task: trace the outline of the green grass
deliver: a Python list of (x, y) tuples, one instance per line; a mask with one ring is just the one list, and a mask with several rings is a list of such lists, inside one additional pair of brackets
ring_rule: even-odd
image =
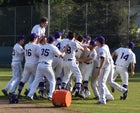
[[(70, 106), (71, 107), (66, 108), (66, 107), (59, 108), (59, 109), (63, 109), (70, 110), (79, 111), (83, 113), (139, 113), (140, 111), (140, 78), (140, 74), (138, 73), (136, 73), (134, 77), (131, 77), (130, 75), (129, 82), (129, 87), (128, 98), (125, 100), (119, 100), (121, 93), (117, 91), (116, 90), (114, 94), (113, 92), (113, 95), (115, 99), (114, 101), (109, 102), (105, 105), (98, 105), (92, 104), (98, 100), (93, 100), (92, 98), (94, 97), (93, 94), (87, 99), (73, 98), (72, 102)], [(2, 89), (6, 84), (11, 77), (11, 69), (0, 69), (0, 89)], [(46, 100), (36, 100), (32, 103), (36, 103), (44, 106), (45, 104), (48, 107), (53, 107), (52, 103)], [(0, 99), (5, 98), (1, 92), (0, 93)], [(24, 99), (23, 99), (20, 101), (23, 103), (28, 101)], [(120, 81), (120, 78), (118, 78), (117, 81), (118, 83), (122, 83)]]

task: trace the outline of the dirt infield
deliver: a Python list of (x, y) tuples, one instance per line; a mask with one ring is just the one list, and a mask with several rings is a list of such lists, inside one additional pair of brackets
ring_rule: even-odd
[(58, 108), (51, 106), (51, 107), (43, 105), (41, 105), (33, 103), (29, 102), (31, 103), (25, 103), (13, 104), (9, 104), (7, 100), (3, 99), (0, 99), (0, 113), (81, 113), (79, 112), (73, 111), (62, 108)]

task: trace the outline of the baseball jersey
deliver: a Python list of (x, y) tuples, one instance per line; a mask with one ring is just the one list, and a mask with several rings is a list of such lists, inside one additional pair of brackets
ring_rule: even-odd
[(36, 33), (39, 37), (40, 39), (41, 36), (45, 36), (46, 29), (41, 27), (39, 23), (38, 25), (36, 25), (32, 28), (31, 33)]
[(69, 59), (74, 60), (76, 60), (75, 54), (76, 56), (76, 50), (81, 48), (80, 44), (75, 42), (76, 41), (68, 40), (66, 44), (65, 42), (66, 45), (64, 46), (68, 46), (67, 51), (66, 49), (66, 53), (64, 57), (65, 60)]
[(105, 64), (103, 68), (109, 67), (108, 66), (112, 63), (109, 61), (111, 61), (110, 57), (111, 58), (109, 47), (105, 44), (103, 46), (99, 48), (99, 65), (100, 67), (100, 63), (101, 57), (102, 57), (106, 59), (105, 62)]
[(128, 67), (130, 63), (133, 63), (131, 62), (136, 63), (136, 57), (134, 53), (133, 53), (131, 49), (127, 48), (123, 48), (121, 47), (116, 50), (115, 51), (116, 56), (117, 54), (117, 58), (115, 64), (116, 65), (124, 67)]
[(39, 45), (38, 45), (30, 42), (26, 44), (25, 47), (25, 59), (26, 63), (35, 64), (38, 62), (38, 58), (37, 51), (39, 47)]
[(52, 64), (54, 56), (59, 56), (61, 53), (57, 47), (51, 44), (44, 44), (46, 45), (42, 45), (39, 49), (39, 62), (42, 62), (43, 64), (43, 62), (49, 66), (52, 66)]
[(19, 62), (23, 60), (24, 54), (24, 50), (22, 46), (18, 43), (16, 43), (13, 48), (12, 55), (12, 62)]
[(61, 42), (63, 40), (60, 39), (58, 39), (56, 40), (54, 45), (61, 51), (62, 51)]

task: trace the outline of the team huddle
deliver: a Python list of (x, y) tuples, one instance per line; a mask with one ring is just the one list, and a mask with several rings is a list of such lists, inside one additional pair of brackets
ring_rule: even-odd
[[(48, 37), (45, 36), (45, 29), (48, 23), (47, 17), (42, 17), (39, 24), (34, 26), (32, 30), (29, 38), (29, 42), (23, 47), (25, 39), (24, 35), (17, 36), (17, 42), (13, 48), (11, 68), (12, 66), (12, 77), (11, 79), (2, 91), (5, 96), (9, 96), (9, 103), (17, 103), (21, 95), (22, 90), (26, 82), (28, 82), (28, 84), (24, 94), (26, 95), (28, 99), (32, 100), (37, 97), (36, 90), (39, 90), (39, 97), (45, 99), (52, 100), (53, 93), (56, 89), (61, 90), (69, 90), (74, 97), (88, 98), (90, 95), (89, 86), (89, 82), (95, 97), (94, 99), (99, 99), (95, 104), (106, 104), (106, 102), (114, 100), (113, 96), (109, 90), (106, 84), (107, 82), (111, 87), (113, 93), (115, 89), (121, 92), (120, 100), (124, 100), (127, 98), (128, 88), (128, 68), (130, 64), (131, 72), (134, 76), (134, 72), (136, 61), (136, 57), (132, 50), (135, 46), (133, 42), (129, 42), (126, 48), (123, 47), (117, 48), (111, 55), (109, 47), (105, 42), (105, 38), (102, 36), (97, 36), (94, 40), (89, 36), (84, 37), (80, 35), (76, 35), (76, 34), (72, 32), (68, 32), (66, 38), (62, 39), (62, 32), (57, 31), (52, 35)], [(118, 75), (120, 75), (122, 82), (122, 86), (115, 82), (115, 80)], [(24, 70), (22, 72), (22, 63), (24, 56), (25, 58)], [(113, 58), (117, 56), (115, 63)]]

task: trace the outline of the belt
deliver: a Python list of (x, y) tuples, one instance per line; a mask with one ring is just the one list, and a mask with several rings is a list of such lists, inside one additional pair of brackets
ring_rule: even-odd
[(47, 64), (49, 63), (42, 61), (44, 62), (38, 62), (41, 63)]
[(83, 62), (86, 64), (92, 64), (92, 62)]
[(68, 61), (72, 61), (72, 59), (67, 59)]

